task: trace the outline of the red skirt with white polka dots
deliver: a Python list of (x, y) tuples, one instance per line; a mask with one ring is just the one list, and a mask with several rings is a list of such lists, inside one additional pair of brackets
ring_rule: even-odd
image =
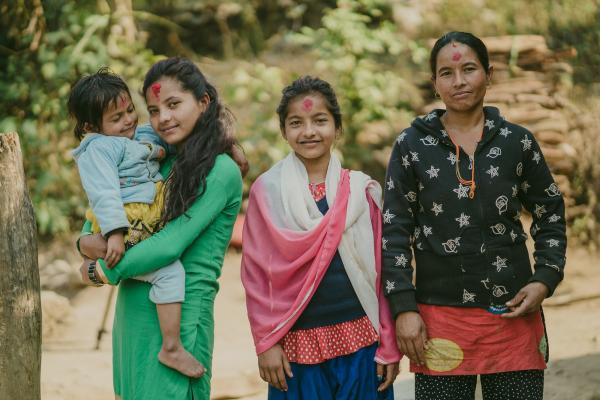
[(351, 354), (378, 341), (378, 335), (367, 316), (358, 319), (337, 324), (309, 329), (297, 330), (288, 332), (283, 338), (281, 343), (284, 351), (289, 361), (301, 364), (318, 364), (328, 360), (341, 356)]

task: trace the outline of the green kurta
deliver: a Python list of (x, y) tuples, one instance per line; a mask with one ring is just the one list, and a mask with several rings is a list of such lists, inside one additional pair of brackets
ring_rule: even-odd
[[(208, 400), (210, 396), (211, 365), (214, 336), (213, 307), (224, 257), (231, 235), (234, 222), (240, 208), (242, 192), (242, 181), (239, 168), (228, 155), (219, 155), (206, 181), (206, 191), (189, 209), (186, 214), (170, 222), (159, 232), (128, 250), (120, 262), (111, 271), (101, 264), (110, 282), (119, 286), (113, 330), (113, 372), (115, 393), (125, 400), (181, 400), (185, 399)], [(150, 284), (127, 278), (148, 273), (171, 263), (179, 258), (186, 271), (185, 301), (182, 305), (181, 337), (184, 347), (194, 355), (208, 370), (201, 379), (191, 379), (161, 364), (157, 357), (161, 347), (161, 337), (155, 304), (148, 299)], [(169, 158), (162, 166), (161, 173), (167, 176), (174, 160)]]

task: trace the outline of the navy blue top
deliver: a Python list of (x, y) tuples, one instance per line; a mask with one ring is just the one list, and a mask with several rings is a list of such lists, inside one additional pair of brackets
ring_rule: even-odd
[[(291, 330), (309, 329), (336, 324), (357, 319), (366, 315), (353, 288), (345, 270), (343, 263), (338, 251), (337, 250), (322, 280), (308, 305)], [(316, 203), (321, 213), (325, 214), (328, 210), (328, 205), (325, 197)]]

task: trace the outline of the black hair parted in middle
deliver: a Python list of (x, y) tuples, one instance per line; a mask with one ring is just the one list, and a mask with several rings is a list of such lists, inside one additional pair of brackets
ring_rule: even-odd
[(342, 132), (342, 115), (335, 92), (331, 85), (327, 82), (317, 77), (306, 75), (297, 79), (282, 90), (282, 97), (276, 111), (279, 117), (280, 124), (280, 128), (284, 133), (285, 127), (285, 120), (288, 114), (289, 103), (298, 96), (309, 94), (319, 94), (324, 98), (327, 109), (332, 115), (334, 119), (335, 128)]
[(471, 33), (467, 32), (452, 31), (446, 33), (437, 40), (431, 51), (429, 61), (432, 74), (432, 79), (435, 79), (437, 72), (437, 56), (441, 49), (447, 45), (453, 42), (461, 43), (471, 48), (475, 52), (477, 57), (487, 74), (490, 70), (489, 57), (487, 48), (481, 39)]

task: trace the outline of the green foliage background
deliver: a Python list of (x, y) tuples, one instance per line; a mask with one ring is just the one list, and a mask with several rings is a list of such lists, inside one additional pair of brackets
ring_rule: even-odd
[[(195, 60), (218, 88), (225, 103), (232, 109), (238, 120), (238, 135), (251, 164), (247, 185), (288, 151), (286, 143), (281, 139), (275, 110), (283, 87), (301, 74), (318, 75), (330, 81), (336, 88), (344, 116), (344, 135), (337, 147), (347, 166), (363, 170), (382, 181), (390, 145), (396, 132), (406, 126), (422, 106), (428, 77), (427, 40), (449, 30), (468, 30), (480, 35), (536, 33), (544, 35), (554, 49), (576, 48), (575, 81), (588, 94), (600, 94), (596, 69), (600, 61), (600, 0), (422, 0), (307, 0), (224, 0), (66, 1), (14, 0), (11, 5), (0, 3), (0, 132), (16, 131), (20, 134), (31, 197), (34, 203), (40, 235), (45, 239), (76, 230), (87, 204), (69, 151), (76, 146), (66, 108), (66, 99), (72, 84), (82, 75), (107, 65), (127, 80), (143, 121), (145, 112), (143, 100), (138, 94), (144, 74), (152, 63), (163, 56), (184, 55)], [(119, 5), (133, 6), (132, 14), (137, 29), (135, 42), (125, 40)]]

